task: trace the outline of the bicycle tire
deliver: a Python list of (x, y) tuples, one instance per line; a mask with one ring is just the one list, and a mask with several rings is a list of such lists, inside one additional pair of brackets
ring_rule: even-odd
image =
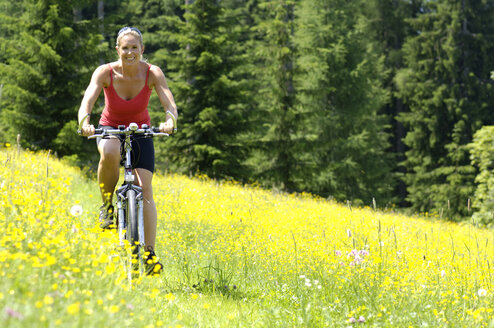
[(127, 232), (126, 236), (131, 246), (133, 260), (137, 260), (135, 263), (137, 268), (138, 264), (139, 266), (140, 248), (139, 240), (138, 223), (137, 213), (136, 206), (136, 194), (135, 190), (129, 189), (126, 194), (126, 205), (127, 227)]

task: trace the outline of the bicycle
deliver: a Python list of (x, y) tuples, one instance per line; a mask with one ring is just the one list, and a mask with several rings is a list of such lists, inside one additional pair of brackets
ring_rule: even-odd
[(142, 188), (134, 184), (135, 177), (132, 171), (132, 166), (131, 153), (132, 149), (131, 142), (137, 138), (151, 138), (157, 136), (169, 136), (169, 134), (160, 132), (158, 127), (149, 127), (145, 124), (139, 129), (137, 123), (132, 123), (127, 127), (121, 125), (116, 129), (96, 129), (94, 134), (88, 137), (88, 139), (94, 139), (100, 137), (104, 139), (113, 138), (119, 138), (123, 146), (124, 150), (121, 154), (124, 168), (124, 177), (122, 185), (116, 191), (117, 200), (116, 203), (117, 212), (116, 224), (118, 232), (120, 246), (125, 249), (126, 240), (130, 245), (131, 253), (129, 259), (128, 268), (129, 280), (135, 274), (142, 276), (144, 272), (144, 266), (143, 251), (145, 244), (144, 232), (143, 201)]

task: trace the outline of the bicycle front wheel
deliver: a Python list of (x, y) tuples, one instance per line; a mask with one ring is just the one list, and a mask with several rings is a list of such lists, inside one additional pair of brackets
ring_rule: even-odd
[(128, 190), (126, 195), (127, 201), (126, 211), (127, 221), (127, 231), (126, 236), (131, 246), (132, 252), (132, 261), (134, 269), (138, 269), (141, 259), (139, 239), (138, 224), (138, 219), (136, 201), (136, 191), (132, 189)]

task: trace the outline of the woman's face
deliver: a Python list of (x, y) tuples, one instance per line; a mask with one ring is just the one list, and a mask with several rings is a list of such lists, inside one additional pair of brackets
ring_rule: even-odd
[(126, 34), (119, 40), (119, 44), (116, 48), (122, 64), (131, 65), (135, 63), (139, 63), (144, 50), (141, 46), (140, 42), (138, 38), (131, 34)]

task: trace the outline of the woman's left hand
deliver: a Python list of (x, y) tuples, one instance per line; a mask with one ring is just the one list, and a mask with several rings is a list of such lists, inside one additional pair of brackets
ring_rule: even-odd
[(174, 126), (173, 121), (172, 119), (169, 119), (165, 122), (160, 123), (159, 130), (160, 128), (160, 132), (169, 134), (173, 134), (174, 130)]

